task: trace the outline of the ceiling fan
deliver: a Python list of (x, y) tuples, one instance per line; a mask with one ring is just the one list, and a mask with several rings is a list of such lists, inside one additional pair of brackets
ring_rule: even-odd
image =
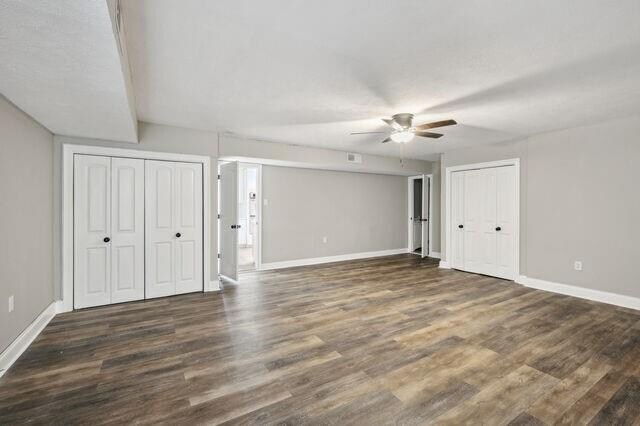
[[(393, 128), (391, 134), (381, 143), (386, 143), (391, 141), (401, 143), (406, 143), (411, 141), (416, 136), (432, 138), (439, 138), (444, 135), (437, 133), (429, 132), (425, 130), (458, 124), (455, 120), (446, 120), (422, 124), (414, 127), (412, 123), (414, 115), (409, 113), (394, 114), (391, 119), (382, 119), (385, 123)], [(364, 134), (385, 133), (387, 132), (355, 132), (350, 135)]]

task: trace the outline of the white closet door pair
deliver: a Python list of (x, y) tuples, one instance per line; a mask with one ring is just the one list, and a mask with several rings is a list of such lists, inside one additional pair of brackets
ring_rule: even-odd
[(202, 168), (201, 164), (146, 160), (145, 198), (146, 222), (146, 298), (153, 298), (197, 291), (203, 289), (203, 203)]
[(76, 309), (197, 291), (203, 289), (203, 217), (202, 164), (170, 162), (86, 155), (76, 155), (74, 161), (74, 305)]
[(517, 205), (516, 170), (514, 166), (501, 167), (455, 172), (451, 174), (451, 244), (452, 266), (457, 269), (509, 279), (515, 279), (516, 268), (515, 261), (517, 226)]
[(74, 308), (81, 308), (144, 299), (144, 214), (144, 161), (137, 159), (116, 158), (86, 155), (75, 155), (74, 163)]

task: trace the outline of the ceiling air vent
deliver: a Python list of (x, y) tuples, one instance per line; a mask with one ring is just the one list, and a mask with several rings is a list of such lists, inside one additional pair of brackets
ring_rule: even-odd
[(361, 154), (353, 153), (347, 153), (347, 161), (351, 163), (362, 163), (362, 156)]

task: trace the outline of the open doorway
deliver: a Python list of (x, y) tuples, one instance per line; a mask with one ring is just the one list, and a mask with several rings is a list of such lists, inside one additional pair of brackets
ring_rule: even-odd
[(240, 225), (238, 232), (238, 272), (249, 271), (257, 269), (256, 260), (258, 258), (257, 247), (258, 238), (257, 233), (258, 228), (257, 224), (258, 206), (258, 166), (254, 164), (248, 164), (240, 163), (238, 170), (239, 174), (238, 189), (238, 222)]
[(430, 253), (431, 219), (431, 211), (432, 175), (419, 175), (408, 178), (408, 251), (422, 257), (427, 257)]
[(260, 224), (261, 210), (261, 166), (256, 164), (221, 161), (219, 165), (219, 193), (218, 235), (219, 271), (222, 278), (233, 281), (238, 280), (238, 273), (260, 269), (260, 252), (261, 228)]

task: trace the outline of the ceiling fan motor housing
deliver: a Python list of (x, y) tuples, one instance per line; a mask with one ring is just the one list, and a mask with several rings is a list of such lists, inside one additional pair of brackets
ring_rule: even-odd
[(412, 126), (412, 121), (414, 117), (414, 115), (410, 113), (399, 113), (401, 114), (396, 114), (392, 116), (393, 120), (401, 126), (406, 129), (411, 128)]

